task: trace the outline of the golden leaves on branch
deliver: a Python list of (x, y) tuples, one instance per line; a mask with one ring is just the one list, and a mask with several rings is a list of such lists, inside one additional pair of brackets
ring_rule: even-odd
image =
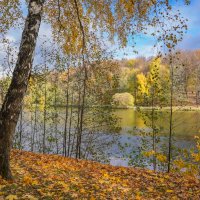
[(21, 25), (20, 24), (19, 21), (19, 19), (21, 16), (20, 5), (20, 1), (18, 0), (1, 0), (0, 3), (0, 34), (5, 33), (12, 27)]
[[(85, 34), (85, 39), (86, 43), (91, 43), (93, 36), (94, 35), (100, 39), (114, 41), (117, 39), (122, 47), (126, 47), (127, 42), (131, 40), (131, 35), (133, 36), (139, 33), (148, 34), (150, 29), (154, 29), (152, 35), (159, 40), (165, 40), (167, 46), (170, 50), (173, 46), (172, 40), (168, 41), (167, 35), (171, 34), (177, 38), (173, 40), (175, 46), (182, 36), (181, 30), (185, 31), (185, 23), (179, 14), (174, 13), (171, 6), (168, 1), (159, 0), (155, 1), (144, 0), (144, 1), (133, 0), (129, 1), (121, 0), (117, 1), (113, 0), (109, 1), (105, 0), (82, 0), (77, 2), (79, 12), (79, 16), (83, 26)], [(51, 0), (45, 4), (45, 18), (52, 26), (55, 38), (58, 40), (63, 47), (66, 53), (71, 54), (79, 53), (83, 45), (82, 42), (82, 36), (78, 19), (74, 3), (74, 0), (59, 0), (59, 7), (57, 1)], [(169, 27), (165, 22), (171, 23), (173, 27)], [(132, 37), (133, 41), (134, 37)]]

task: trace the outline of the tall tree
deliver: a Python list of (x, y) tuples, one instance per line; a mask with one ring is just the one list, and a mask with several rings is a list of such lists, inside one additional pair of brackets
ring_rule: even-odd
[(8, 179), (12, 179), (12, 176), (10, 168), (10, 161), (9, 163), (10, 156), (10, 152), (12, 144), (13, 137), (18, 119), (20, 114), (23, 99), (27, 88), (32, 66), (34, 50), (35, 50), (36, 42), (42, 17), (42, 12), (43, 8), (44, 0), (30, 0), (29, 4), (29, 8), (28, 15), (26, 21), (24, 30), (22, 34), (22, 38), (17, 62), (13, 74), (12, 80), (9, 88), (3, 103), (0, 114), (0, 173), (4, 178)]
[(160, 83), (159, 76), (161, 59), (159, 58), (155, 58), (150, 64), (150, 71), (148, 77), (148, 83), (150, 87), (149, 90), (151, 102), (151, 119), (152, 137), (153, 141), (152, 142), (152, 149), (154, 153), (153, 156), (153, 168), (155, 172), (156, 170), (157, 165), (156, 160), (157, 147), (156, 145), (157, 137), (156, 133), (155, 120), (156, 117), (155, 108), (157, 102), (155, 101), (158, 99), (158, 95), (160, 88), (159, 81)]
[[(62, 36), (63, 46), (67, 54), (82, 54), (82, 52), (87, 52), (87, 43), (90, 43), (89, 35), (94, 35), (95, 31), (107, 32), (110, 40), (114, 40), (115, 36), (117, 35), (122, 47), (127, 44), (127, 39), (130, 34), (135, 34), (142, 31), (146, 31), (144, 27), (154, 26), (164, 23), (159, 23), (159, 20), (170, 15), (163, 15), (163, 10), (165, 10), (165, 14), (172, 9), (168, 0), (159, 0), (155, 1), (143, 0), (121, 1), (111, 0), (100, 0), (49, 0), (45, 5), (45, 11), (47, 19), (52, 25), (55, 37), (59, 31), (59, 41)], [(13, 74), (12, 80), (3, 104), (0, 114), (0, 174), (5, 178), (10, 179), (12, 178), (9, 161), (10, 151), (12, 144), (12, 140), (21, 109), (23, 98), (25, 94), (31, 72), (34, 52), (37, 38), (42, 18), (43, 8), (45, 0), (29, 0), (28, 13), (23, 33), (17, 62)], [(177, 23), (170, 31), (178, 33), (180, 27)], [(7, 0), (2, 0), (0, 4), (8, 8), (9, 5), (6, 4)], [(6, 8), (2, 10), (5, 15), (13, 12), (6, 12)], [(82, 40), (82, 33), (84, 31), (85, 41)], [(12, 0), (18, 5), (20, 1), (16, 0)], [(4, 20), (3, 19), (3, 22), (6, 26), (8, 21)], [(7, 28), (11, 27), (9, 23), (8, 24)], [(79, 14), (75, 13), (78, 9)], [(174, 20), (173, 16), (170, 20)], [(171, 37), (166, 39), (171, 40)], [(82, 22), (80, 26), (80, 21)]]

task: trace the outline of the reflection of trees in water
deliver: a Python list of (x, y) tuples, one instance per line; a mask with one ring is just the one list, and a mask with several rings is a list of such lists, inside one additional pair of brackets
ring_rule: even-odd
[[(35, 65), (33, 71), (26, 97), (25, 96), (23, 112), (19, 121), (13, 145), (17, 148), (46, 153), (54, 153), (61, 154), (65, 156), (88, 159), (101, 160), (106, 157), (106, 152), (116, 140), (117, 136), (116, 132), (118, 132), (117, 127), (117, 117), (113, 117), (111, 109), (100, 109), (104, 105), (109, 105), (116, 86), (116, 77), (118, 66), (115, 61), (110, 61), (105, 50), (98, 46), (94, 45), (92, 39), (86, 48), (90, 48), (89, 56), (87, 51), (81, 54), (69, 55), (64, 54), (61, 50), (53, 45), (48, 47), (45, 41), (41, 48), (40, 56), (41, 64)], [(113, 137), (107, 136), (108, 131)]]
[[(124, 139), (120, 140), (121, 158), (128, 160), (130, 166), (149, 167), (147, 168), (154, 169), (154, 164), (153, 154), (156, 158), (156, 165), (157, 170), (166, 171), (167, 169), (167, 157), (169, 148), (168, 143), (169, 123), (169, 111), (164, 111), (154, 110), (154, 130), (156, 134), (156, 152), (154, 152), (153, 148), (153, 143), (152, 136), (153, 138), (152, 129), (152, 112), (148, 110), (149, 111), (140, 110), (137, 117), (140, 117), (144, 124), (143, 126), (137, 126), (134, 120), (133, 127), (135, 127), (126, 131), (133, 136), (124, 136), (129, 138)], [(173, 125), (172, 152), (173, 150), (172, 158), (172, 162), (178, 158), (184, 151), (188, 152), (195, 147), (194, 135), (199, 135), (198, 130), (200, 129), (196, 125), (196, 121), (200, 116), (200, 111), (175, 111), (173, 120), (172, 125)], [(192, 163), (192, 159), (191, 157), (186, 160)], [(190, 132), (187, 132), (188, 128), (188, 124), (189, 126)], [(132, 110), (131, 113), (138, 112)]]
[[(194, 136), (195, 135), (199, 135), (200, 124), (198, 122), (200, 118), (200, 111), (191, 110), (193, 111), (191, 111), (178, 110), (174, 111), (174, 117), (173, 121), (175, 121), (174, 128), (175, 136), (177, 136), (181, 138), (190, 138)], [(124, 130), (127, 129), (133, 129), (133, 127), (137, 127), (137, 129), (149, 128), (148, 127), (146, 123), (145, 125), (145, 120), (147, 120), (149, 125), (150, 121), (150, 119), (146, 118), (144, 120), (143, 113), (149, 115), (151, 111), (147, 110), (141, 109), (141, 111), (139, 112), (133, 109), (119, 109), (113, 112), (120, 118), (120, 125)], [(166, 136), (168, 134), (169, 124), (169, 111), (164, 109), (162, 110), (156, 110), (156, 112), (160, 113), (158, 118), (155, 122), (156, 126), (160, 127), (160, 135)], [(135, 129), (133, 133), (131, 130), (132, 134), (135, 134)]]
[[(118, 129), (116, 123), (117, 118), (112, 116), (112, 112), (107, 109), (93, 108), (87, 108), (85, 111), (85, 115), (83, 123), (82, 141), (81, 150), (81, 158), (84, 159), (97, 160), (103, 162), (109, 160), (109, 149), (111, 149), (112, 145), (117, 143), (118, 135)], [(24, 111), (22, 121), (19, 122), (15, 137), (14, 143), (14, 147), (30, 151), (43, 152), (43, 127), (43, 112), (31, 113), (33, 112)], [(46, 130), (45, 153), (57, 153), (63, 155), (63, 143), (64, 145), (63, 139), (65, 127), (65, 109), (57, 108), (58, 112), (57, 119), (57, 132), (55, 132), (55, 122), (54, 107), (52, 110), (46, 113)], [(67, 134), (67, 141), (66, 148), (69, 152), (66, 156), (72, 157), (76, 157), (76, 146), (78, 130), (77, 129), (77, 118), (78, 108), (74, 108), (70, 107), (69, 121), (67, 125), (68, 129)], [(35, 113), (37, 115), (36, 122), (32, 120), (35, 118), (33, 116)], [(34, 135), (34, 141), (32, 139)]]
[[(152, 146), (151, 129), (147, 128), (149, 117), (147, 117), (149, 112), (145, 112), (146, 128), (138, 128), (136, 127), (130, 131), (124, 132), (119, 135), (115, 133), (119, 131), (116, 124), (120, 124), (118, 120), (120, 109), (113, 113), (118, 113), (118, 117), (112, 117), (113, 110), (94, 108), (91, 109), (87, 108), (84, 123), (82, 147), (82, 154), (81, 158), (105, 162), (112, 158), (113, 164), (115, 159), (119, 159), (117, 164), (124, 164), (123, 158), (130, 166), (146, 167), (152, 169), (152, 157), (147, 157), (142, 153), (152, 151)], [(38, 152), (42, 152), (42, 125), (43, 121), (42, 112), (37, 112), (36, 127), (34, 123), (35, 117), (34, 118), (35, 113), (24, 111), (22, 117), (22, 123), (19, 122), (14, 145), (19, 148), (20, 146), (20, 135), (22, 132), (22, 149), (28, 150), (32, 150), (31, 147), (34, 146), (34, 151)], [(57, 124), (58, 131), (55, 135), (54, 107), (51, 111), (47, 113), (48, 118), (47, 127), (47, 153), (57, 153), (57, 144), (58, 146), (58, 153), (62, 155), (63, 153), (63, 140), (65, 117), (65, 108), (57, 108), (58, 115)], [(187, 135), (180, 136), (179, 134), (174, 136), (173, 145), (173, 159), (180, 155), (180, 150), (193, 148), (195, 145), (194, 141)], [(71, 137), (67, 147), (69, 150), (69, 156), (75, 157), (76, 127), (75, 128), (77, 117), (77, 108), (71, 106), (69, 110), (72, 110), (72, 116), (70, 111), (69, 114), (71, 121), (71, 126), (67, 126), (70, 130)], [(200, 113), (196, 111), (176, 111), (174, 119), (178, 124), (183, 126), (185, 120), (189, 120), (194, 125)], [(157, 151), (167, 156), (168, 139), (164, 127), (162, 133), (157, 135)], [(156, 111), (159, 119), (155, 121), (161, 132), (160, 124), (163, 127), (163, 125), (161, 121), (166, 123), (164, 125), (168, 124), (168, 112)], [(166, 171), (166, 164), (157, 162), (157, 170)], [(142, 121), (142, 113), (137, 113), (137, 117)], [(32, 137), (36, 128), (34, 144), (33, 145)], [(182, 122), (180, 116), (184, 117)], [(177, 131), (179, 126), (175, 126)], [(69, 136), (69, 132), (67, 131), (67, 136)], [(126, 110), (126, 112), (130, 112), (130, 110)], [(125, 109), (121, 111), (124, 113)]]

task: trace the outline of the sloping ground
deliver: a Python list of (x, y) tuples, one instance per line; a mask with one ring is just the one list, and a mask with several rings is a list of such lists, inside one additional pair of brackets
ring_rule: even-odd
[(43, 199), (48, 200), (53, 199), (58, 200), (79, 199), (77, 200), (87, 199), (91, 200), (98, 199), (117, 199), (121, 200), (144, 199), (152, 200), (159, 199), (173, 199), (200, 200), (200, 185), (199, 181), (191, 177), (185, 177), (181, 175), (172, 174), (154, 173), (151, 171), (139, 169), (119, 167), (116, 167), (88, 161), (79, 161), (55, 155), (45, 155), (15, 150), (12, 151), (12, 169), (15, 179), (13, 182), (7, 182), (1, 179), (0, 180), (0, 200), (5, 199), (11, 200), (14, 199), (24, 200), (23, 199), (32, 200)]

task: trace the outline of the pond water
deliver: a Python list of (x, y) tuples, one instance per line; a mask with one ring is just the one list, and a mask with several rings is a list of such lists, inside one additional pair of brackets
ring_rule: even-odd
[[(115, 111), (114, 110), (114, 114), (120, 118), (119, 124), (121, 128), (119, 139), (121, 144), (126, 144), (126, 153), (128, 150), (130, 154), (131, 151), (134, 153), (141, 145), (141, 138), (146, 137), (147, 142), (151, 142), (152, 138), (144, 135), (149, 132), (151, 132), (151, 111), (144, 110), (139, 112), (133, 109), (119, 109)], [(200, 122), (199, 124), (200, 116), (200, 111), (175, 111), (173, 114), (173, 146), (179, 149), (188, 149), (195, 148), (194, 136), (200, 136)], [(157, 129), (157, 137), (159, 137), (163, 145), (158, 145), (161, 150), (162, 146), (167, 146), (168, 144), (169, 129), (170, 125), (169, 116), (170, 116), (169, 111), (155, 111), (155, 118), (154, 122)], [(128, 166), (128, 159), (122, 159), (121, 151), (118, 151), (116, 147), (114, 153), (116, 154), (111, 157), (111, 165), (119, 165)], [(133, 151), (129, 149), (136, 149)]]
[[(147, 151), (152, 150), (151, 110), (147, 110), (137, 111), (133, 109), (116, 109), (111, 111), (114, 116), (119, 119), (114, 123), (121, 128), (119, 133), (107, 132), (100, 127), (95, 129), (93, 136), (86, 128), (85, 135), (85, 140), (87, 144), (85, 146), (89, 144), (88, 149), (91, 149), (95, 156), (99, 156), (98, 161), (104, 162), (99, 155), (102, 154), (108, 158), (110, 164), (123, 166), (134, 165), (140, 166), (141, 162), (148, 162), (144, 158), (140, 158), (142, 151)], [(200, 111), (175, 111), (173, 114), (173, 156), (177, 154), (177, 149), (189, 149), (195, 147), (194, 136), (200, 136)], [(23, 115), (23, 123), (18, 122), (17, 135), (15, 139), (16, 145), (20, 139), (19, 132), (20, 123), (23, 126), (22, 141), (23, 150), (31, 150), (42, 152), (43, 134), (44, 134), (43, 113), (41, 112), (34, 113), (24, 112)], [(63, 131), (65, 126), (64, 122), (65, 114), (65, 109), (61, 108), (58, 113), (58, 118), (56, 128), (55, 125), (55, 121), (49, 119), (55, 115), (51, 113), (47, 114), (47, 123), (45, 126), (47, 130), (45, 132), (47, 141), (46, 144), (49, 148), (48, 153), (56, 153), (56, 147), (57, 149), (57, 153), (62, 154), (63, 142)], [(167, 155), (168, 150), (169, 122), (169, 111), (155, 111), (154, 116), (154, 128), (156, 128), (157, 148), (158, 151)], [(75, 124), (77, 116), (74, 111), (72, 122), (72, 127), (71, 132), (75, 131)], [(94, 117), (94, 113), (89, 110), (91, 116), (95, 119), (99, 117)], [(106, 115), (105, 111), (101, 113), (103, 114), (95, 113), (99, 115)], [(151, 168), (150, 164), (146, 164), (147, 167)], [(87, 159), (91, 158), (88, 153)], [(74, 138), (72, 133), (71, 140)], [(98, 118), (95, 126), (98, 124)], [(89, 121), (88, 125), (90, 126), (91, 122)], [(108, 142), (113, 140), (115, 138), (114, 142)], [(58, 141), (54, 138), (58, 138)], [(97, 150), (98, 153), (94, 152)]]
[[(180, 139), (190, 140), (191, 139), (196, 135), (200, 135), (200, 111), (174, 111), (173, 116), (173, 128), (174, 136)], [(114, 110), (114, 114), (120, 118), (120, 120), (119, 124), (122, 128), (121, 134), (126, 134), (131, 130), (133, 130), (136, 126), (136, 128), (143, 129), (148, 128), (148, 123), (151, 124), (148, 121), (148, 117), (143, 116), (143, 114), (151, 114), (150, 111), (144, 111), (138, 112), (133, 109), (119, 109), (115, 111)], [(155, 120), (155, 122), (156, 126), (161, 127), (162, 127), (162, 131), (159, 133), (162, 135), (167, 135), (169, 132), (169, 111), (156, 111), (157, 114), (159, 119)], [(145, 122), (146, 119), (146, 124)]]

